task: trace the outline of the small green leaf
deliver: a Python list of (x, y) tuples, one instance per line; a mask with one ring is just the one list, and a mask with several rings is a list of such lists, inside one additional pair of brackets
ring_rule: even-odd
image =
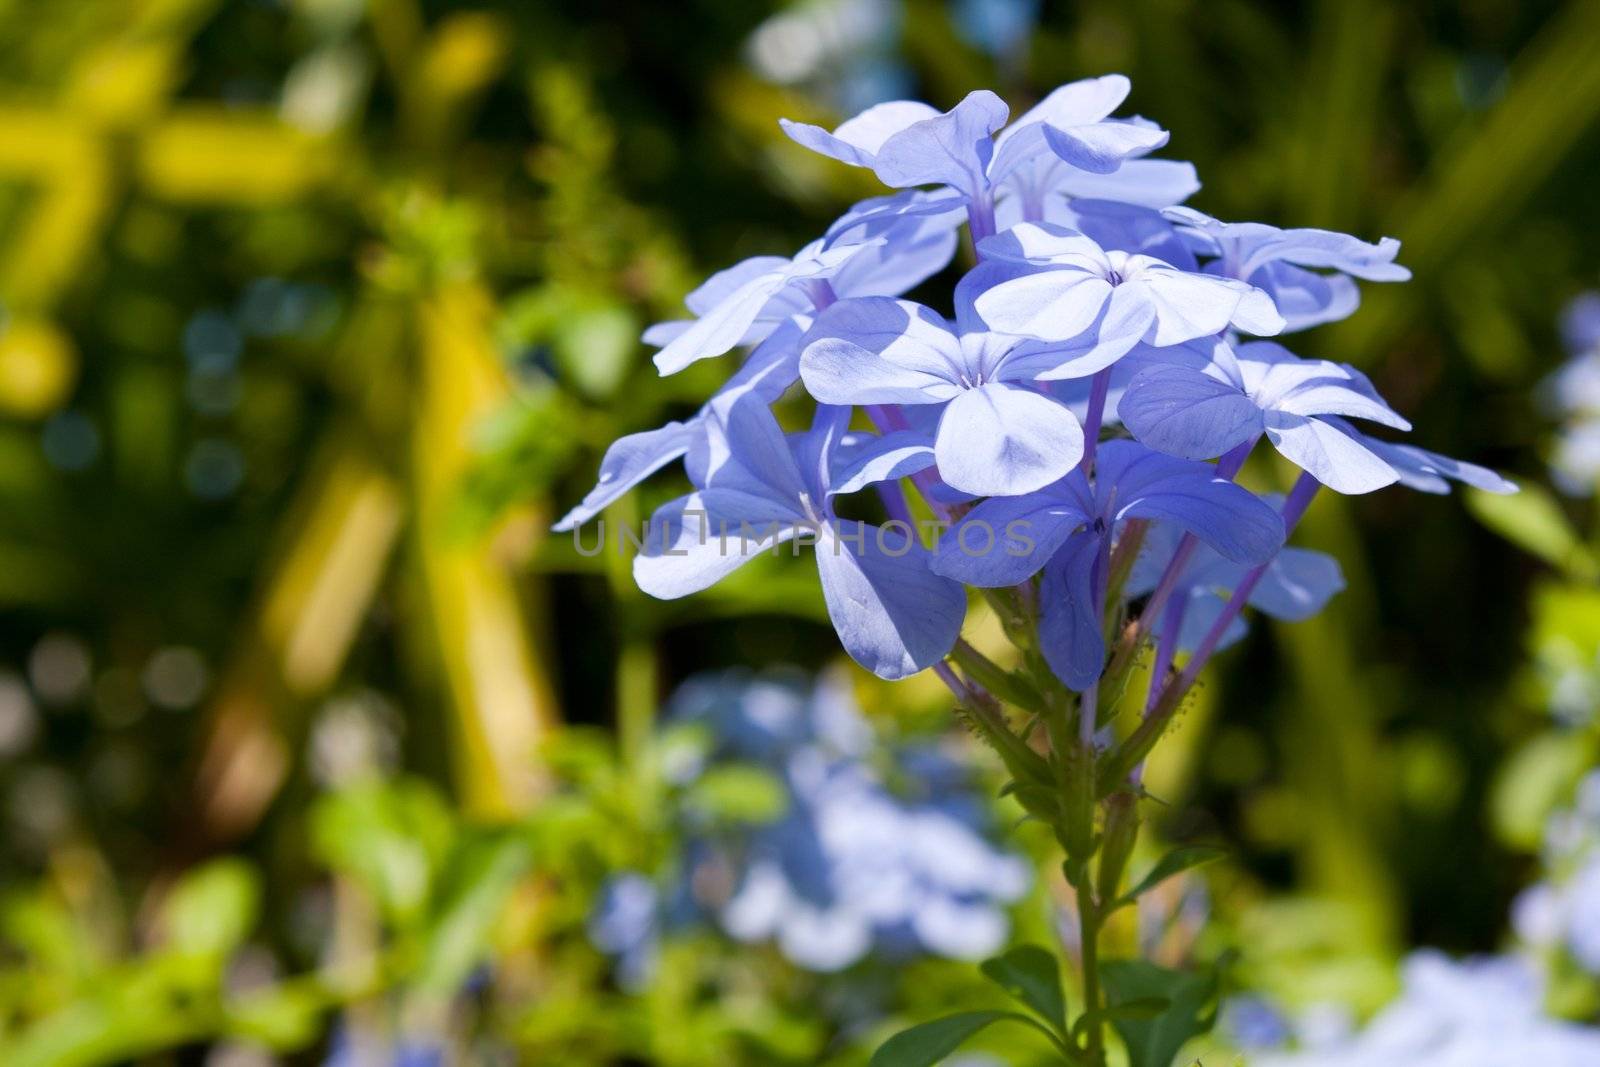
[[(1130, 1067), (1170, 1067), (1184, 1044), (1192, 1038), (1209, 1031), (1215, 1020), (1214, 1002), (1219, 982), (1216, 972), (1200, 974), (1169, 970), (1144, 961), (1109, 961), (1100, 968), (1109, 1003), (1106, 1015), (1128, 1049)], [(1159, 1002), (1164, 1006), (1152, 1016), (1149, 1012), (1152, 1002)]]
[(244, 1039), (282, 1051), (298, 1050), (314, 1041), (319, 1031), (323, 1017), (333, 998), (308, 980), (297, 980), (244, 995), (225, 1005), (221, 1030), (230, 1036)]
[(171, 946), (179, 952), (220, 956), (231, 952), (248, 935), (256, 920), (260, 902), (260, 887), (255, 874), (242, 860), (224, 859), (212, 862), (184, 876), (171, 893), (164, 907), (164, 923)]
[(1170, 1006), (1170, 1001), (1163, 997), (1141, 997), (1111, 1006), (1102, 1015), (1107, 1020), (1146, 1020), (1160, 1017)]
[(1011, 949), (999, 956), (984, 961), (980, 966), (981, 972), (1009, 994), (1035, 1011), (1059, 1032), (1064, 1033), (1066, 1028), (1066, 1008), (1057, 961), (1052, 953), (1038, 946), (1025, 944)]
[(1119, 907), (1133, 902), (1141, 895), (1168, 878), (1189, 869), (1212, 862), (1225, 856), (1225, 851), (1214, 846), (1197, 845), (1176, 848), (1166, 853), (1136, 885), (1114, 903), (1114, 907)]
[(1526, 482), (1515, 495), (1492, 494), (1481, 490), (1468, 490), (1465, 499), (1469, 509), (1480, 522), (1526, 551), (1580, 579), (1591, 579), (1600, 573), (1600, 566), (1584, 545), (1553, 494), (1537, 485)]
[(787, 807), (787, 795), (782, 783), (769, 771), (757, 765), (731, 763), (709, 768), (687, 791), (686, 802), (718, 821), (757, 824), (771, 823), (783, 815)]
[(875, 1051), (869, 1062), (869, 1067), (931, 1067), (945, 1058), (967, 1040), (993, 1023), (1003, 1020), (1019, 1020), (1034, 1025), (1025, 1017), (1013, 1012), (991, 1010), (960, 1013), (924, 1023), (894, 1035)]
[(1579, 731), (1552, 731), (1535, 737), (1517, 749), (1499, 770), (1491, 786), (1489, 808), (1493, 824), (1501, 840), (1532, 852), (1539, 847), (1549, 815), (1568, 795), (1576, 783), (1592, 765), (1595, 754), (1593, 740)]
[(445, 997), (460, 987), (487, 952), (491, 934), (510, 897), (532, 862), (532, 850), (528, 841), (511, 835), (465, 843), (452, 865), (454, 888), (435, 915), (427, 932), (425, 953), (419, 972), (413, 980), (413, 987)]

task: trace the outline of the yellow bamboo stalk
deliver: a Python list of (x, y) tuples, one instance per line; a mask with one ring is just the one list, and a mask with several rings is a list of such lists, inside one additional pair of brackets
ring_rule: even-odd
[(510, 383), (493, 345), (490, 330), (491, 302), (480, 287), (469, 282), (446, 282), (419, 309), (419, 388), (412, 457), (417, 517), (416, 535), (429, 614), (454, 716), (458, 744), (454, 756), (461, 794), (468, 812), (499, 818), (525, 811), (542, 790), (537, 749), (559, 718), (547, 672), (534, 653), (532, 625), (520, 600), (512, 563), (496, 554), (492, 533), (466, 534), (453, 522), (463, 479), (471, 464), (470, 436), (476, 423), (509, 397)]

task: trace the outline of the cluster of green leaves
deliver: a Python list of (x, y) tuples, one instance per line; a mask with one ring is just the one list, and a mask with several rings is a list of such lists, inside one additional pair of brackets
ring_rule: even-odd
[[(980, 964), (981, 973), (1029, 1011), (982, 1010), (959, 1013), (924, 1023), (895, 1035), (876, 1050), (869, 1067), (932, 1067), (985, 1028), (1004, 1022), (1022, 1025), (1042, 1035), (1058, 1062), (1071, 1065), (1089, 1064), (1080, 1042), (1091, 1021), (1086, 1012), (1069, 1025), (1067, 1005), (1056, 956), (1042, 947), (1024, 944)], [(1123, 1039), (1131, 1067), (1169, 1067), (1187, 1041), (1209, 1031), (1215, 1022), (1220, 987), (1216, 972), (1201, 974), (1171, 970), (1143, 960), (1109, 960), (1102, 964), (1101, 976), (1109, 995), (1103, 1015)]]

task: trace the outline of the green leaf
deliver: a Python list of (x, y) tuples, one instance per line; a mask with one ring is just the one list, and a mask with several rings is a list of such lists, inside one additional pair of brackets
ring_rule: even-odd
[(1105, 1010), (1103, 1017), (1108, 1020), (1147, 1020), (1157, 1018), (1167, 1011), (1171, 1002), (1163, 997), (1141, 997), (1114, 1005)]
[(414, 984), (417, 988), (445, 996), (460, 988), (472, 970), (487, 953), (492, 932), (510, 896), (532, 863), (532, 845), (524, 838), (507, 835), (495, 840), (476, 841), (464, 846), (452, 872), (456, 888), (439, 911), (428, 933), (425, 958)]
[[(1108, 961), (1100, 968), (1109, 1003), (1107, 1016), (1128, 1049), (1130, 1067), (1170, 1067), (1184, 1044), (1192, 1038), (1209, 1031), (1215, 1020), (1214, 1002), (1219, 981), (1216, 972), (1200, 974), (1169, 970), (1144, 961)], [(1152, 1017), (1149, 1013), (1150, 1005), (1159, 1000), (1165, 1006)]]
[(869, 1062), (869, 1067), (932, 1067), (953, 1052), (964, 1042), (993, 1023), (1004, 1020), (1020, 1021), (1037, 1028), (1033, 1021), (1015, 1012), (989, 1010), (956, 1014), (924, 1023), (894, 1035), (875, 1051)]
[(1493, 824), (1500, 838), (1511, 845), (1530, 851), (1536, 850), (1543, 838), (1545, 826), (1550, 813), (1566, 799), (1577, 782), (1592, 765), (1595, 754), (1593, 741), (1586, 735), (1573, 731), (1551, 732), (1535, 737), (1516, 750), (1497, 772), (1490, 789), (1490, 812)]
[(1600, 575), (1600, 567), (1571, 525), (1560, 504), (1549, 491), (1530, 482), (1521, 486), (1515, 495), (1500, 495), (1472, 489), (1464, 496), (1469, 509), (1481, 523), (1523, 549), (1577, 578), (1587, 580)]
[(752, 764), (729, 763), (712, 767), (702, 774), (688, 790), (685, 798), (686, 802), (718, 821), (759, 824), (770, 823), (783, 815), (787, 807), (787, 793), (781, 781), (765, 768)]
[(1132, 903), (1141, 895), (1168, 878), (1189, 869), (1223, 858), (1227, 854), (1224, 850), (1213, 846), (1197, 845), (1176, 848), (1166, 853), (1136, 885), (1114, 902), (1113, 908)]
[(323, 1015), (329, 1008), (332, 997), (310, 981), (301, 979), (247, 994), (225, 1006), (221, 1030), (230, 1036), (244, 1039), (282, 1051), (299, 1050), (314, 1041), (320, 1030)]
[(260, 902), (260, 888), (254, 872), (241, 860), (225, 859), (209, 863), (184, 876), (171, 893), (164, 906), (164, 925), (170, 945), (180, 953), (221, 957), (230, 952), (242, 942), (255, 924)]
[(453, 844), (457, 830), (451, 810), (436, 789), (421, 780), (401, 779), (394, 781), (359, 781), (320, 799), (312, 812), (312, 842), (315, 853), (332, 868), (353, 878), (379, 902), (388, 918), (412, 930), (426, 918), (426, 909), (441, 867)]
[(958, 641), (950, 653), (955, 662), (976, 681), (1002, 700), (1036, 714), (1042, 714), (1048, 710), (1046, 701), (1030, 677), (1021, 672), (1002, 668), (980, 653), (965, 641)]
[(1066, 1005), (1061, 986), (1057, 960), (1051, 952), (1039, 946), (1024, 944), (983, 962), (979, 967), (982, 973), (1009, 994), (1035, 1011), (1063, 1035), (1066, 1029)]

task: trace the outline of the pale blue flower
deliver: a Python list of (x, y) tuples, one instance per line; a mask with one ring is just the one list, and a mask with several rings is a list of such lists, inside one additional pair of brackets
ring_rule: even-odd
[(954, 328), (933, 311), (909, 302), (878, 298), (839, 302), (820, 315), (806, 336), (800, 362), (801, 377), (813, 397), (826, 404), (938, 406), (941, 412), (931, 443), (941, 479), (956, 490), (977, 495), (1016, 495), (1036, 490), (1065, 475), (1081, 458), (1084, 445), (1082, 428), (1070, 409), (1029, 383), (1048, 375), (1058, 358), (1041, 345), (1014, 336), (991, 333), (959, 318)]
[(696, 491), (660, 508), (652, 518), (646, 543), (634, 562), (634, 576), (642, 590), (668, 600), (704, 590), (760, 554), (804, 535), (813, 541), (827, 609), (846, 651), (866, 668), (885, 678), (901, 678), (930, 666), (947, 654), (959, 633), (966, 605), (960, 586), (929, 571), (927, 553), (909, 533), (838, 518), (833, 511), (833, 496), (925, 467), (932, 460), (930, 447), (891, 436), (850, 448), (845, 438), (850, 409), (821, 405), (811, 431), (787, 440), (761, 398), (747, 395), (724, 407), (717, 406), (706, 422), (711, 460), (696, 480)]
[[(696, 361), (724, 354), (736, 346), (757, 343), (786, 321), (845, 296), (898, 295), (943, 269), (954, 253), (959, 215), (921, 198), (909, 197), (897, 201), (899, 217), (884, 218), (880, 203), (851, 209), (826, 237), (811, 242), (792, 257), (755, 256), (715, 274), (688, 295), (684, 302), (696, 319), (656, 324), (645, 332), (645, 341), (662, 346), (653, 359), (662, 374), (674, 374)], [(876, 210), (879, 224), (867, 225), (862, 217)]]
[[(901, 188), (931, 185), (948, 186), (968, 204), (977, 238), (993, 233), (996, 198), (1016, 199), (1025, 218), (1042, 217), (1049, 199), (1062, 195), (1121, 198), (1124, 191), (1134, 202), (1162, 206), (1178, 203), (1198, 186), (1191, 165), (1138, 159), (1166, 143), (1168, 133), (1146, 120), (1108, 118), (1129, 93), (1129, 80), (1118, 74), (1062, 85), (1008, 126), (1009, 109), (996, 95), (983, 89), (970, 94), (949, 112), (942, 113), (918, 101), (894, 101), (870, 108), (830, 132), (816, 126), (782, 120), (784, 131), (801, 145), (843, 162), (870, 169), (887, 185)], [(1094, 180), (1115, 173), (1115, 183)]]
[(1216, 257), (1205, 269), (1225, 277), (1246, 281), (1270, 294), (1286, 321), (1285, 330), (1297, 330), (1347, 317), (1359, 305), (1359, 292), (1351, 277), (1382, 283), (1409, 280), (1410, 271), (1394, 262), (1400, 242), (1387, 236), (1374, 245), (1343, 233), (1309, 228), (1284, 229), (1260, 223), (1225, 223), (1189, 207), (1171, 207), (1164, 214), (1177, 225), (1197, 254)]
[(617, 958), (619, 982), (624, 988), (637, 991), (647, 985), (654, 972), (661, 934), (659, 890), (652, 880), (635, 872), (626, 872), (610, 879), (603, 885), (587, 924), (588, 939), (601, 951)]
[(1274, 342), (1257, 342), (1234, 347), (1220, 341), (1211, 346), (1210, 361), (1206, 367), (1149, 365), (1132, 378), (1118, 408), (1123, 422), (1141, 442), (1165, 452), (1192, 459), (1213, 458), (1264, 434), (1280, 453), (1338, 493), (1365, 493), (1400, 480), (1400, 473), (1371, 449), (1330, 422), (1328, 416), (1353, 416), (1407, 431), (1411, 425), (1380, 399), (1365, 380), (1338, 363), (1300, 358)]
[(687, 456), (690, 469), (703, 468), (707, 443), (706, 421), (713, 405), (730, 403), (738, 396), (748, 392), (767, 403), (775, 402), (799, 377), (799, 342), (810, 320), (800, 315), (783, 324), (756, 347), (739, 371), (692, 417), (653, 429), (623, 436), (610, 445), (602, 459), (596, 486), (552, 528), (557, 532), (568, 532), (591, 520), (605, 508), (674, 460)]
[(981, 243), (985, 257), (1032, 270), (999, 282), (974, 298), (974, 309), (990, 329), (1056, 342), (1080, 341), (1081, 352), (1055, 369), (1054, 377), (1082, 377), (1110, 365), (1142, 342), (1158, 347), (1178, 345), (1234, 327), (1261, 336), (1277, 333), (1284, 325), (1267, 294), (1241, 281), (1182, 270), (1150, 256), (1103, 248), (1086, 235), (1048, 223), (1024, 223)]

